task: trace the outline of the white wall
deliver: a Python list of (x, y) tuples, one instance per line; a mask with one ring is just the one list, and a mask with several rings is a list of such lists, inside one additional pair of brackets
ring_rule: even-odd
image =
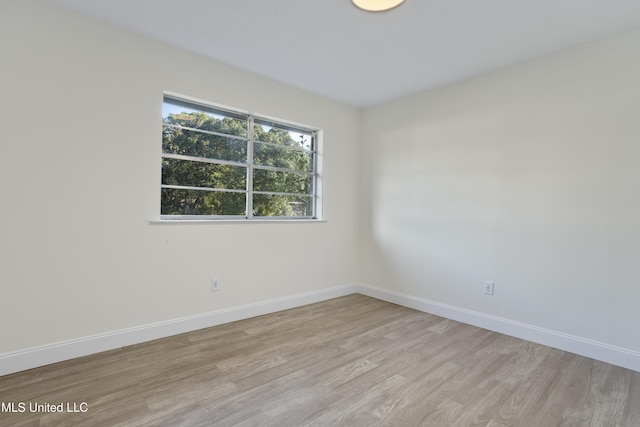
[[(0, 7), (0, 119), (2, 126), (0, 169), (2, 235), (0, 243), (0, 355), (54, 343), (274, 299), (321, 290), (357, 282), (358, 220), (358, 171), (359, 111), (76, 15), (41, 1), (3, 1)], [(151, 225), (149, 221), (159, 216), (162, 91), (167, 90), (324, 129), (325, 223), (162, 225)], [(208, 281), (214, 274), (221, 278), (221, 291), (211, 294)]]
[[(557, 331), (640, 352), (640, 337), (633, 328), (639, 323), (640, 187), (640, 84), (639, 30), (545, 58), (363, 111), (362, 130), (359, 111), (81, 17), (41, 2), (14, 0), (0, 4), (0, 122), (4, 136), (0, 141), (0, 221), (0, 357), (30, 348), (330, 288), (358, 281), (407, 295)], [(325, 223), (149, 225), (159, 212), (161, 102), (164, 89), (324, 129)], [(480, 293), (483, 280), (495, 280), (497, 293), (491, 298)], [(211, 275), (220, 276), (222, 291), (213, 294), (208, 289)], [(359, 176), (359, 141), (365, 145)]]
[[(634, 31), (521, 65), (365, 110), (363, 114), (363, 214), (360, 264), (361, 282), (391, 291), (640, 352), (640, 309), (640, 129), (640, 31)], [(483, 280), (495, 280), (495, 296), (482, 295)]]

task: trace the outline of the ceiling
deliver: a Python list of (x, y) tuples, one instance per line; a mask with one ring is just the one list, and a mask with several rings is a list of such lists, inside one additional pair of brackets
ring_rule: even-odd
[(400, 7), (384, 13), (368, 13), (354, 7), (349, 0), (47, 0), (64, 7), (132, 31), (310, 92), (358, 107), (370, 106), (418, 91), (429, 89), (581, 44), (640, 26), (640, 0), (407, 0)]

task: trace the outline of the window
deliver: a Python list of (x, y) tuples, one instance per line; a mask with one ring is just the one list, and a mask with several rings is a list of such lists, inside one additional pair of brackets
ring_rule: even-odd
[(319, 202), (318, 143), (318, 131), (312, 129), (165, 95), (163, 105), (162, 148), (161, 219), (232, 219), (236, 218), (257, 219), (264, 218), (317, 219)]

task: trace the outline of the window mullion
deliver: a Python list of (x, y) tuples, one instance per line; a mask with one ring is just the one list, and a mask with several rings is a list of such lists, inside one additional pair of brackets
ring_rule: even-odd
[(254, 142), (253, 144), (254, 136), (254, 120), (253, 116), (249, 116), (247, 122), (248, 129), (247, 130), (247, 175), (246, 180), (247, 188), (246, 213), (247, 219), (253, 218), (253, 184)]

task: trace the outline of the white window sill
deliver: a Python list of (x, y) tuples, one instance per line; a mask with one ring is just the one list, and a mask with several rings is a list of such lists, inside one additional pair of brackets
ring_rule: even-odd
[(247, 224), (264, 223), (274, 224), (281, 223), (285, 223), (289, 224), (294, 223), (325, 223), (329, 221), (322, 219), (250, 219), (252, 220), (244, 219), (205, 219), (201, 220), (195, 219), (182, 219), (178, 220), (162, 219), (153, 219), (148, 222), (152, 225), (157, 225), (159, 224), (164, 225), (169, 224), (173, 225), (178, 224), (212, 224), (249, 223)]

